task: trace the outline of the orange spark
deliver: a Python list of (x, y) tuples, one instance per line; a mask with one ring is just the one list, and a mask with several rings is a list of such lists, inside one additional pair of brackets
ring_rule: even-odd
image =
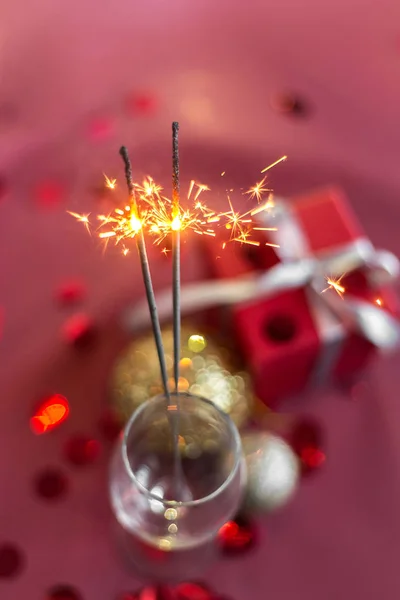
[(342, 284), (341, 286), (341, 281), (345, 275), (345, 273), (340, 276), (340, 277), (336, 279), (328, 276), (325, 278), (327, 283), (328, 283), (328, 287), (324, 289), (321, 293), (323, 293), (330, 289), (333, 289), (339, 296), (342, 300), (346, 289)]
[(257, 183), (252, 187), (244, 193), (250, 196), (250, 200), (256, 199), (258, 203), (259, 202), (260, 202), (264, 193), (272, 191), (271, 190), (271, 189), (264, 186), (264, 185), (266, 181), (266, 177), (264, 177), (261, 181)]
[(89, 234), (90, 232), (90, 226), (89, 219), (90, 213), (86, 215), (84, 215), (69, 211), (67, 211), (70, 215), (74, 217), (78, 222), (83, 223)]
[(117, 180), (108, 178), (106, 174), (103, 173), (105, 180), (105, 186), (110, 189), (113, 190), (115, 189), (117, 182)]
[(282, 162), (287, 160), (287, 155), (283, 156), (279, 159), (273, 163), (266, 167), (261, 171), (261, 173), (265, 173), (266, 172), (275, 166)]

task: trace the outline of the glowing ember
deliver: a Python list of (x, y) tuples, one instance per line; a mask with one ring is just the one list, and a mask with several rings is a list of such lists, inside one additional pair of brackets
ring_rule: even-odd
[(116, 187), (117, 180), (108, 178), (107, 175), (103, 174), (105, 179), (105, 186), (113, 191)]

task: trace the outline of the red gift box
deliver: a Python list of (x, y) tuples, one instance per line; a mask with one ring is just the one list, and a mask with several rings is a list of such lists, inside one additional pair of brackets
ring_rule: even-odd
[[(262, 244), (258, 247), (236, 245), (233, 254), (227, 250), (223, 261), (216, 260), (213, 267), (215, 276), (221, 279), (232, 278), (254, 271), (259, 271), (275, 265), (274, 269), (285, 269), (297, 261), (313, 260), (315, 272), (313, 277), (299, 289), (280, 290), (273, 297), (253, 299), (245, 304), (236, 304), (232, 310), (233, 326), (245, 358), (253, 376), (256, 395), (270, 406), (276, 405), (281, 398), (299, 392), (312, 382), (325, 382), (333, 377), (348, 378), (364, 367), (377, 352), (377, 346), (368, 335), (368, 323), (360, 328), (355, 321), (349, 322), (347, 317), (360, 309), (359, 301), (371, 304), (374, 319), (397, 317), (399, 312), (397, 299), (389, 286), (377, 286), (374, 277), (379, 262), (377, 253), (365, 235), (343, 192), (335, 187), (294, 198), (288, 203), (278, 201), (275, 212), (259, 215), (267, 226), (276, 225), (277, 231), (269, 234), (269, 241), (280, 245), (278, 251)], [(345, 292), (341, 300), (333, 288), (323, 292), (324, 275), (339, 278)]]

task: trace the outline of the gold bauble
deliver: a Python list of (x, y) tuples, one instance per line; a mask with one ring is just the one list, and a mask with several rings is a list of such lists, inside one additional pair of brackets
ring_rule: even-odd
[[(212, 336), (201, 331), (195, 326), (183, 325), (181, 332), (181, 352), (179, 390), (201, 396), (213, 402), (216, 406), (229, 415), (239, 428), (247, 422), (252, 410), (253, 399), (249, 374), (234, 368), (235, 362), (231, 353), (227, 348), (220, 345)], [(153, 335), (150, 333), (133, 341), (118, 359), (112, 374), (111, 391), (113, 404), (124, 421), (128, 420), (133, 411), (142, 403), (153, 396), (163, 392), (156, 350)], [(173, 332), (171, 327), (165, 327), (162, 332), (166, 360), (170, 382), (170, 389), (173, 390), (175, 386), (172, 375), (173, 363)]]

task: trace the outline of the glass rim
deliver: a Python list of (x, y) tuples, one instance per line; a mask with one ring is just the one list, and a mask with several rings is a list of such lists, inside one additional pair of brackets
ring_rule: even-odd
[(122, 458), (130, 478), (138, 489), (148, 498), (159, 502), (166, 507), (192, 507), (201, 505), (211, 501), (222, 493), (229, 485), (236, 475), (241, 465), (242, 453), (242, 446), (239, 432), (235, 424), (229, 415), (223, 411), (211, 401), (201, 396), (187, 392), (171, 392), (171, 396), (187, 397), (194, 398), (208, 405), (220, 415), (227, 426), (232, 436), (235, 443), (235, 450), (234, 463), (229, 473), (219, 487), (206, 496), (194, 500), (184, 501), (166, 500), (148, 490), (138, 479), (135, 475), (130, 464), (127, 451), (127, 443), (130, 429), (133, 423), (140, 415), (150, 403), (163, 398), (167, 399), (163, 393), (152, 397), (145, 401), (133, 412), (124, 429), (124, 434), (122, 440)]

